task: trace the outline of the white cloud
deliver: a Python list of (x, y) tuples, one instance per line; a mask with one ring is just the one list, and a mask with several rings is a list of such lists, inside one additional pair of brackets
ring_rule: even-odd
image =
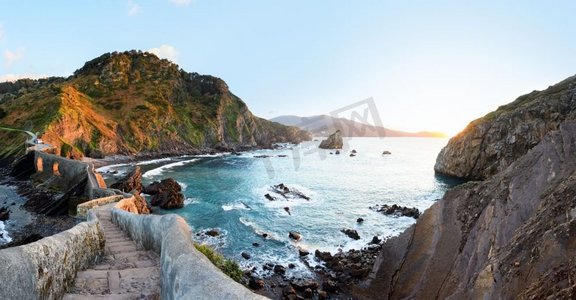
[(9, 50), (5, 50), (3, 55), (4, 59), (4, 64), (6, 68), (10, 68), (14, 63), (22, 59), (24, 52), (25, 51), (21, 48), (17, 49), (19, 50), (13, 51)]
[(178, 51), (172, 46), (170, 45), (161, 45), (160, 47), (156, 48), (149, 49), (148, 52), (152, 53), (159, 57), (160, 58), (164, 58), (176, 63), (179, 55)]
[(0, 76), (0, 82), (13, 82), (17, 80), (26, 78), (33, 79), (37, 79), (49, 77), (47, 75), (31, 74), (3, 74), (1, 75)]
[(141, 11), (142, 10), (140, 5), (131, 0), (129, 0), (128, 3), (127, 8), (128, 6), (128, 12), (127, 12), (129, 16), (133, 16), (140, 13)]
[(186, 6), (190, 4), (191, 4), (192, 0), (169, 0), (171, 3), (177, 6)]

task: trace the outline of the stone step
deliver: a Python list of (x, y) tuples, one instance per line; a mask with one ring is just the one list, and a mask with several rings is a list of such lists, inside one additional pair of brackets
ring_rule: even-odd
[(156, 267), (160, 264), (157, 261), (148, 259), (149, 260), (138, 260), (135, 258), (130, 260), (122, 261), (113, 261), (109, 263), (105, 264), (101, 264), (92, 266), (91, 269), (96, 270), (122, 270), (132, 268), (139, 268)]
[(113, 255), (117, 254), (118, 253), (132, 252), (137, 251), (139, 250), (137, 246), (133, 243), (132, 243), (129, 245), (110, 246), (106, 245), (106, 247), (105, 247), (108, 253), (110, 253)]
[(86, 300), (97, 299), (116, 300), (120, 300), (143, 299), (160, 299), (157, 293), (152, 294), (130, 293), (123, 293), (121, 294), (115, 294), (93, 295), (69, 294), (64, 294), (63, 300)]
[(106, 246), (109, 247), (116, 247), (123, 246), (136, 245), (134, 241), (126, 239), (127, 240), (113, 240), (115, 241), (106, 240)]
[(147, 251), (139, 250), (140, 251), (127, 252), (114, 254), (114, 258), (117, 259), (121, 259), (125, 258), (134, 257), (146, 256), (148, 255)]

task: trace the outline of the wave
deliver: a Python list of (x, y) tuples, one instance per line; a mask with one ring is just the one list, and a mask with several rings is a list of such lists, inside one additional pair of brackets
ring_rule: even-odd
[(142, 176), (146, 178), (150, 178), (161, 175), (162, 174), (167, 170), (175, 167), (182, 166), (196, 161), (199, 159), (192, 159), (188, 160), (180, 161), (164, 165), (154, 169), (148, 171), (143, 174)]
[(160, 163), (174, 160), (173, 156), (168, 158), (152, 159), (153, 160), (142, 161), (135, 164), (137, 165), (147, 165)]
[(128, 166), (131, 164), (125, 163), (121, 163), (119, 164), (107, 165), (96, 169), (97, 172), (102, 173), (107, 173), (116, 169), (120, 167)]
[(237, 210), (249, 210), (251, 209), (249, 206), (242, 202), (237, 202), (230, 204), (226, 204), (221, 206), (224, 211)]
[(194, 198), (189, 197), (185, 199), (183, 203), (184, 203), (184, 206), (190, 205), (195, 203), (196, 201), (196, 199)]
[(5, 229), (5, 226), (3, 221), (0, 221), (0, 244), (7, 243), (11, 242), (12, 240), (8, 233)]

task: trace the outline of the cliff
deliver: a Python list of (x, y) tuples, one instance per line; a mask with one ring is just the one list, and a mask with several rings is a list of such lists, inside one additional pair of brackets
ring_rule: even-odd
[(576, 76), (573, 76), (543, 91), (534, 91), (518, 98), (513, 102), (503, 106), (481, 118), (473, 121), (461, 132), (450, 140), (448, 144), (439, 154), (434, 168), (437, 173), (474, 180), (485, 179), (505, 169), (512, 163), (541, 141), (547, 133), (558, 129), (563, 121), (576, 119)]
[[(27, 80), (0, 84), (0, 124), (6, 127), (40, 131), (44, 141), (55, 146), (58, 154), (69, 157), (80, 157), (84, 155), (94, 157), (115, 154), (171, 154), (188, 153), (207, 148), (227, 149), (232, 148), (267, 147), (276, 142), (299, 142), (310, 138), (307, 132), (262, 119), (253, 115), (243, 101), (232, 93), (224, 81), (216, 77), (185, 72), (176, 65), (152, 54), (138, 51), (108, 53), (90, 61), (68, 78), (55, 78), (40, 80)], [(0, 132), (0, 157), (21, 152), (24, 137), (16, 133)]]
[(384, 245), (368, 281), (356, 292), (369, 298), (384, 295), (389, 299), (413, 298), (418, 299), (569, 299), (576, 295), (576, 283), (572, 280), (576, 274), (576, 177), (576, 122), (574, 118), (574, 76), (542, 92), (533, 92), (487, 116), (470, 124), (465, 131), (453, 138), (439, 156), (436, 167), (447, 174), (470, 178), (486, 178), (482, 181), (472, 181), (452, 189), (421, 216), (416, 224), (399, 236), (388, 240)]

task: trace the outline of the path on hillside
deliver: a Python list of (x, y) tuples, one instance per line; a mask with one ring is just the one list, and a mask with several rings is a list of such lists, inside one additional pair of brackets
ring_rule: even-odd
[(74, 284), (63, 298), (65, 300), (77, 299), (81, 300), (88, 299), (146, 299), (151, 300), (160, 298), (160, 281), (159, 258), (157, 254), (151, 251), (142, 250), (130, 237), (117, 226), (111, 222), (111, 214), (109, 209), (97, 210), (97, 214), (103, 228), (106, 241), (104, 257), (85, 271), (78, 271)]

